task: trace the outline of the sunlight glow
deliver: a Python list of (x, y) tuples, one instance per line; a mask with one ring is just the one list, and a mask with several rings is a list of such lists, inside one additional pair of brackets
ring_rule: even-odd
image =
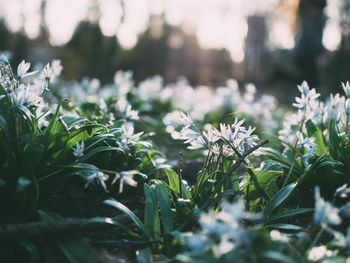
[(327, 21), (326, 27), (325, 27), (322, 41), (324, 46), (329, 50), (331, 51), (335, 51), (338, 47), (341, 41), (341, 35), (339, 26), (335, 23), (330, 21), (328, 23)]
[(9, 29), (15, 32), (20, 30), (23, 22), (22, 20), (21, 11), (21, 1), (19, 0), (14, 0), (10, 1), (0, 1), (0, 7), (2, 11), (4, 11), (3, 17), (4, 15), (6, 23), (8, 25)]
[[(294, 38), (286, 17), (275, 17), (268, 14), (280, 0), (268, 0), (264, 1), (254, 0), (247, 1), (243, 0), (228, 1), (224, 0), (133, 0), (124, 1), (124, 7), (121, 1), (113, 0), (46, 0), (46, 12), (44, 17), (49, 31), (50, 42), (55, 45), (62, 45), (70, 40), (79, 22), (85, 20), (98, 21), (102, 32), (106, 36), (116, 36), (123, 47), (127, 49), (133, 48), (137, 42), (138, 35), (143, 33), (148, 27), (151, 15), (164, 15), (165, 20), (168, 24), (182, 27), (184, 32), (196, 35), (199, 43), (203, 48), (226, 49), (230, 52), (232, 59), (236, 62), (241, 62), (244, 58), (244, 49), (248, 26), (246, 20), (249, 15), (259, 14), (267, 14), (269, 29), (269, 38), (273, 47), (289, 49), (294, 48)], [(14, 32), (24, 30), (29, 38), (35, 38), (39, 35), (41, 18), (40, 11), (41, 0), (0, 0), (0, 16), (4, 18), (10, 30)], [(330, 0), (325, 11), (328, 18), (324, 33), (323, 43), (326, 48), (332, 51), (337, 49), (341, 40), (340, 30), (338, 24), (338, 8), (339, 0)], [(169, 44), (172, 48), (179, 48), (182, 44), (175, 36), (168, 40)], [(97, 4), (97, 11), (91, 12), (92, 8)], [(94, 19), (89, 19), (93, 12)], [(161, 35), (162, 31), (156, 31)]]
[(340, 43), (341, 39), (341, 30), (338, 24), (338, 20), (340, 15), (339, 12), (338, 5), (339, 7), (339, 0), (330, 0), (332, 1), (328, 1), (328, 4), (325, 11), (328, 18), (325, 29), (324, 30), (323, 40), (323, 44), (328, 50), (333, 51), (337, 49)]
[(50, 34), (50, 42), (54, 45), (60, 45), (64, 44), (69, 41), (73, 34), (75, 29), (79, 22), (85, 18), (89, 5), (89, 1), (81, 0), (73, 0), (75, 1), (67, 0), (51, 0), (47, 1), (46, 12), (46, 21)]
[(112, 36), (116, 34), (117, 32), (118, 26), (120, 25), (122, 14), (122, 7), (120, 6), (120, 2), (118, 2), (114, 0), (100, 0), (99, 2), (99, 6), (101, 14), (101, 17), (99, 21), (99, 24), (103, 34), (106, 36)]
[(39, 0), (24, 0), (23, 3), (23, 7), (24, 25), (24, 29), (29, 38), (33, 39), (39, 36), (40, 24), (40, 7), (41, 1)]
[(281, 20), (280, 21), (276, 21), (276, 22), (271, 24), (270, 35), (270, 39), (273, 44), (277, 47), (279, 48), (290, 49), (294, 47), (295, 43), (293, 34), (291, 30), (291, 29), (286, 22), (286, 21)]

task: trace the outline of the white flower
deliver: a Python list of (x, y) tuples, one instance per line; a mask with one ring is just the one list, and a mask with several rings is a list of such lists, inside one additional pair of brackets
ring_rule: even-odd
[(306, 138), (304, 140), (303, 135), (301, 132), (297, 131), (296, 133), (297, 137), (297, 146), (299, 147), (303, 147), (306, 151), (306, 152), (302, 157), (304, 163), (307, 168), (310, 166), (307, 163), (307, 162), (310, 158), (314, 156), (317, 148), (317, 145), (314, 143), (315, 139), (314, 137)]
[(119, 193), (122, 193), (123, 191), (123, 187), (124, 183), (125, 183), (133, 187), (135, 187), (137, 186), (137, 182), (138, 181), (134, 180), (134, 175), (138, 174), (142, 175), (146, 180), (147, 176), (147, 175), (135, 170), (130, 170), (128, 171), (123, 171), (119, 173), (116, 174), (116, 176), (113, 181), (112, 184), (118, 179), (120, 179), (119, 189)]
[(210, 246), (210, 239), (208, 236), (201, 234), (203, 233), (200, 233), (196, 234), (192, 234), (187, 237), (187, 244), (191, 250), (191, 252), (198, 255), (203, 254), (207, 251)]
[(215, 129), (211, 129), (210, 127), (207, 132), (203, 132), (202, 135), (206, 142), (210, 145), (214, 145), (220, 138), (218, 135), (218, 131)]
[(213, 246), (213, 253), (216, 258), (220, 258), (221, 256), (226, 254), (235, 248), (236, 245), (235, 244), (228, 236), (227, 238), (222, 238), (219, 244)]
[(125, 118), (129, 120), (138, 120), (139, 118), (138, 113), (140, 113), (136, 110), (133, 110), (131, 105), (129, 103), (125, 109), (124, 114), (125, 114)]
[(75, 157), (79, 157), (78, 158), (83, 156), (85, 154), (83, 154), (85, 147), (84, 141), (82, 141), (80, 145), (79, 142), (76, 142), (75, 148), (73, 148), (73, 154)]
[(303, 134), (299, 131), (296, 132), (296, 133), (298, 141), (297, 145), (300, 147), (305, 147), (303, 148), (309, 149), (315, 147), (317, 147), (318, 146), (314, 143), (315, 139), (314, 137), (308, 137), (304, 139), (303, 136)]
[(317, 93), (316, 92), (315, 88), (310, 90), (308, 85), (305, 80), (302, 84), (297, 86), (298, 88), (301, 93), (301, 97), (296, 97), (296, 103), (293, 103), (293, 106), (303, 110), (309, 110), (309, 108), (314, 108), (316, 104), (316, 99), (321, 95)]
[(191, 146), (186, 147), (189, 149), (199, 149), (207, 146), (207, 144), (205, 140), (204, 140), (202, 136), (198, 137), (197, 139), (193, 140), (190, 142)]
[(350, 117), (350, 98), (346, 99), (344, 109), (345, 107), (345, 111), (348, 117)]
[(187, 127), (185, 127), (181, 130), (180, 135), (182, 136), (179, 138), (186, 141), (183, 143), (190, 143), (200, 137), (202, 136), (197, 132)]
[(180, 124), (184, 125), (182, 126), (188, 127), (192, 125), (193, 125), (193, 121), (189, 114), (186, 115), (185, 113), (181, 112), (180, 111), (181, 117), (179, 119)]
[(27, 64), (23, 59), (22, 62), (18, 65), (17, 72), (17, 76), (19, 79), (26, 74), (30, 67), (30, 63), (28, 62)]
[(53, 60), (51, 63), (51, 80), (54, 81), (61, 73), (63, 69), (62, 64), (61, 66), (61, 61), (59, 60)]
[(335, 225), (337, 225), (341, 223), (341, 219), (339, 216), (339, 209), (335, 207), (329, 202), (324, 200), (320, 195), (320, 189), (319, 187), (315, 187), (314, 191), (315, 199), (315, 205), (314, 222), (316, 225), (320, 225), (321, 227), (326, 228), (328, 224)]
[(114, 83), (116, 84), (117, 88), (117, 95), (121, 97), (123, 97), (130, 91), (134, 84), (132, 71), (127, 71), (125, 72), (121, 71), (117, 71), (114, 76)]
[(35, 106), (44, 105), (43, 99), (39, 96), (38, 92), (34, 87), (29, 84), (27, 86), (23, 84), (20, 85), (20, 86), (15, 89), (10, 93), (10, 97), (11, 97), (13, 103), (17, 105), (22, 105), (28, 107)]
[(27, 73), (30, 67), (30, 63), (29, 62), (27, 63), (23, 60), (18, 66), (17, 71), (17, 75), (18, 79), (22, 79), (30, 77), (36, 74), (39, 71), (35, 71)]
[(333, 94), (331, 94), (329, 103), (327, 105), (327, 117), (329, 118), (333, 118), (339, 123), (344, 112), (345, 98), (346, 97), (341, 96), (337, 93), (334, 97)]
[(326, 255), (327, 250), (326, 246), (322, 245), (323, 246), (314, 247), (309, 251), (308, 256), (308, 260), (315, 261), (319, 260), (320, 259)]
[(350, 85), (348, 80), (345, 84), (342, 82), (342, 85), (344, 92), (345, 93), (347, 98), (349, 98), (350, 96)]
[(350, 192), (350, 186), (349, 188), (347, 184), (345, 184), (340, 187), (336, 189), (335, 196), (338, 196), (342, 198), (347, 198)]
[(155, 99), (159, 97), (162, 89), (163, 80), (162, 77), (158, 76), (153, 76), (155, 77), (148, 78), (140, 83), (138, 88), (138, 92), (142, 100), (147, 101), (151, 99)]
[(46, 65), (43, 70), (43, 72), (45, 79), (50, 79), (51, 77), (52, 71), (49, 63), (47, 64)]
[(236, 138), (237, 132), (238, 134), (239, 129), (235, 129), (235, 131), (233, 134), (231, 127), (228, 125), (221, 123), (220, 124), (220, 132), (218, 134), (223, 140), (231, 144), (234, 144)]
[(84, 178), (88, 181), (87, 182), (84, 187), (86, 188), (90, 185), (89, 184), (96, 180), (103, 188), (106, 192), (108, 192), (107, 187), (105, 183), (109, 178), (110, 177), (106, 174), (97, 170), (84, 170), (88, 172), (88, 175)]
[(134, 134), (134, 127), (132, 122), (127, 122), (122, 126), (122, 130), (123, 132), (120, 139), (120, 147), (126, 150), (129, 150), (129, 148), (128, 144), (135, 144), (139, 139), (144, 132), (141, 132)]
[(270, 232), (270, 236), (271, 240), (276, 241), (287, 243), (290, 241), (289, 237), (286, 235), (281, 233), (281, 232), (277, 230), (273, 230)]

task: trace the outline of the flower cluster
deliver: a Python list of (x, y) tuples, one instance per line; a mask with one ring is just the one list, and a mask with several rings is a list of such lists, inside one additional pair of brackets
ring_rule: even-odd
[[(316, 89), (310, 89), (307, 83), (304, 81), (298, 88), (301, 93), (301, 97), (296, 97), (296, 103), (292, 104), (297, 108), (299, 112), (288, 115), (283, 125), (283, 129), (279, 131), (279, 138), (283, 141), (289, 142), (291, 145), (295, 139), (295, 130), (300, 128), (300, 124), (310, 120), (316, 125), (325, 125), (332, 119), (336, 120), (339, 130), (341, 130), (345, 127), (347, 127), (350, 115), (350, 99), (349, 94), (350, 90), (350, 86), (349, 82), (343, 83), (342, 84), (343, 89), (346, 96), (342, 96), (338, 93), (334, 95), (332, 93), (326, 102), (326, 103), (319, 101), (320, 94), (316, 93)], [(303, 127), (302, 131), (305, 132), (305, 128)]]
[(190, 144), (187, 149), (195, 149), (206, 148), (213, 151), (215, 154), (215, 149), (220, 149), (218, 142), (222, 142), (223, 146), (223, 153), (226, 153), (228, 155), (233, 151), (238, 152), (242, 154), (251, 148), (255, 145), (258, 139), (257, 135), (252, 134), (255, 129), (250, 127), (247, 129), (243, 126), (244, 120), (240, 120), (240, 121), (236, 118), (234, 122), (231, 126), (221, 123), (220, 126), (220, 130), (217, 129), (210, 126), (207, 130), (202, 132), (195, 126), (194, 122), (190, 116), (185, 114), (181, 112), (181, 116), (177, 121), (184, 126), (181, 131), (179, 139), (184, 140), (186, 144)]
[(62, 70), (62, 68), (59, 61), (54, 61), (50, 64), (48, 64), (41, 70), (36, 70), (32, 72), (28, 72), (30, 68), (30, 63), (26, 63), (24, 60), (18, 65), (17, 72), (17, 80), (15, 77), (11, 67), (7, 59), (3, 55), (0, 59), (0, 84), (6, 92), (12, 104), (28, 108), (37, 119), (40, 126), (45, 126), (48, 122), (44, 119), (49, 113), (48, 105), (43, 101), (43, 96), (48, 89), (50, 80), (55, 80)]
[(187, 244), (194, 255), (200, 255), (210, 251), (211, 251), (217, 259), (228, 253), (234, 249), (249, 243), (250, 241), (249, 237), (242, 223), (242, 219), (251, 216), (244, 211), (244, 202), (240, 200), (234, 203), (224, 203), (220, 212), (211, 211), (207, 213), (202, 213), (199, 220), (201, 228), (199, 232), (193, 234), (193, 233), (187, 235)]

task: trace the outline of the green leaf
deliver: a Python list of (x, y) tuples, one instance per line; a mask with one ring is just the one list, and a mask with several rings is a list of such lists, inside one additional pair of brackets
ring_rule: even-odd
[(176, 172), (171, 169), (167, 169), (166, 173), (169, 183), (170, 189), (174, 191), (177, 195), (178, 197), (180, 192), (179, 189), (179, 177)]
[(33, 184), (30, 184), (27, 190), (28, 192), (27, 196), (28, 206), (30, 209), (35, 210), (37, 207), (39, 201), (40, 193), (40, 189), (38, 181), (34, 176), (32, 183)]
[(274, 262), (289, 263), (296, 262), (293, 259), (277, 251), (264, 251), (262, 255), (263, 257), (269, 260), (269, 262)]
[(95, 133), (102, 127), (106, 128), (105, 127), (99, 124), (89, 124), (70, 132), (69, 136), (69, 140), (67, 143), (67, 147), (71, 148), (73, 146), (77, 143), (75, 142), (81, 142), (82, 140), (86, 140), (92, 138)]
[(56, 167), (63, 168), (80, 169), (94, 170), (97, 171), (100, 169), (94, 165), (86, 163), (76, 163), (78, 164), (66, 165), (59, 165)]
[(94, 217), (92, 218), (86, 219), (82, 225), (83, 228), (85, 225), (98, 223), (111, 224), (116, 226), (122, 229), (127, 233), (134, 237), (135, 237), (139, 236), (129, 228), (123, 224), (117, 221), (116, 219), (107, 217)]
[(268, 223), (277, 220), (302, 214), (307, 213), (313, 212), (314, 210), (314, 208), (299, 208), (301, 209), (297, 209), (289, 210), (279, 213), (268, 218), (263, 219), (261, 223)]
[(3, 133), (4, 131), (5, 137), (8, 139), (6, 140), (10, 140), (11, 136), (9, 135), (11, 134), (10, 131), (9, 126), (5, 118), (1, 115), (0, 116), (0, 132), (2, 128)]
[(86, 151), (94, 146), (99, 143), (108, 139), (109, 139), (113, 140), (114, 138), (113, 134), (99, 134), (101, 135), (97, 135), (90, 139), (86, 141), (86, 146), (87, 144), (89, 145), (85, 147), (85, 149)]
[(31, 262), (34, 263), (40, 262), (40, 254), (38, 249), (36, 245), (33, 243), (27, 240), (20, 240), (18, 243), (26, 249), (29, 254)]
[(64, 102), (62, 101), (57, 105), (56, 109), (55, 114), (51, 121), (50, 122), (48, 127), (44, 130), (44, 134), (46, 135), (48, 134), (49, 136), (54, 133), (53, 132), (56, 127), (59, 115), (61, 104)]
[(146, 184), (144, 184), (144, 192), (146, 200), (145, 209), (145, 214), (144, 221), (146, 226), (152, 231), (153, 235), (154, 238), (158, 238), (160, 235), (160, 226), (159, 213), (157, 207), (157, 200), (155, 195), (154, 188), (152, 188)]
[(114, 122), (112, 127), (115, 128), (121, 128), (126, 121), (125, 119), (120, 119)]
[(59, 248), (68, 260), (72, 263), (96, 263), (100, 262), (99, 258), (96, 252), (91, 245), (87, 243), (88, 242), (79, 237), (74, 235), (69, 236), (65, 235), (64, 237), (56, 238), (55, 242)]
[(88, 118), (87, 120), (86, 118), (71, 114), (67, 114), (60, 117), (62, 118), (62, 119), (65, 123), (69, 129), (76, 125), (80, 124), (81, 123), (88, 122)]
[(336, 160), (341, 160), (342, 154), (342, 150), (340, 146), (341, 144), (341, 140), (338, 134), (336, 126), (336, 123), (334, 119), (331, 119), (329, 125), (329, 148), (331, 156)]
[(315, 142), (317, 145), (316, 154), (319, 155), (323, 154), (324, 152), (328, 151), (328, 147), (325, 144), (324, 137), (322, 131), (316, 126), (314, 124), (311, 119), (306, 122), (306, 126), (307, 132), (308, 137), (313, 137), (315, 138)]
[(270, 216), (273, 211), (291, 194), (297, 185), (297, 183), (292, 183), (279, 191), (269, 202), (265, 207), (263, 211), (263, 213), (266, 217)]
[(123, 213), (129, 217), (143, 233), (147, 239), (151, 239), (150, 233), (146, 227), (141, 221), (131, 210), (121, 203), (112, 198), (107, 200), (106, 200), (102, 203), (104, 203), (111, 206), (116, 208)]
[(166, 234), (170, 233), (173, 229), (173, 217), (171, 209), (170, 197), (167, 191), (165, 186), (162, 183), (158, 182), (155, 187), (156, 187), (156, 193), (160, 208), (160, 212), (162, 216), (163, 229)]
[(280, 223), (282, 224), (272, 224), (266, 225), (266, 227), (273, 228), (275, 228), (283, 230), (287, 230), (298, 231), (304, 229), (301, 227), (296, 225), (288, 224)]
[(124, 152), (123, 149), (122, 149), (118, 147), (104, 146), (100, 146), (95, 148), (89, 152), (83, 155), (79, 160), (79, 162), (83, 162), (95, 155), (101, 152), (111, 151), (115, 151)]

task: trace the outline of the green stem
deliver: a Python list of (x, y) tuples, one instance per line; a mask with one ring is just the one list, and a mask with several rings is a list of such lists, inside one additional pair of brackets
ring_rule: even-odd
[(209, 206), (214, 199), (216, 194), (219, 192), (222, 186), (229, 176), (243, 163), (245, 158), (250, 154), (259, 148), (268, 143), (268, 140), (265, 140), (250, 149), (242, 155), (241, 156), (236, 162), (224, 175), (220, 180), (216, 186), (212, 194), (207, 200), (201, 208), (201, 210), (204, 210), (209, 207)]
[[(282, 188), (284, 188), (288, 182), (289, 179), (293, 171), (296, 161), (296, 160), (298, 156), (298, 151), (296, 151), (291, 168), (290, 168), (286, 178), (285, 179), (283, 183)], [(293, 144), (293, 145), (292, 149), (293, 148), (295, 151), (297, 146), (298, 140), (297, 136)], [(302, 120), (299, 130), (300, 133), (301, 131), (305, 121), (305, 117), (303, 117)]]
[[(270, 197), (269, 196), (265, 190), (265, 189), (261, 187), (258, 181), (257, 177), (249, 166), (247, 162), (245, 160), (241, 161), (247, 166), (247, 170), (249, 175), (258, 191), (266, 200), (270, 201)], [(243, 157), (242, 156), (238, 151), (231, 143), (224, 139), (227, 144), (233, 149), (239, 158)]]
[(178, 172), (179, 182), (179, 197), (181, 198), (183, 197), (182, 192), (182, 167), (183, 157), (182, 152), (179, 152), (179, 168)]
[(324, 230), (322, 227), (318, 232), (315, 238), (311, 244), (309, 248), (310, 249), (316, 245), (316, 244), (319, 240), (324, 231)]

